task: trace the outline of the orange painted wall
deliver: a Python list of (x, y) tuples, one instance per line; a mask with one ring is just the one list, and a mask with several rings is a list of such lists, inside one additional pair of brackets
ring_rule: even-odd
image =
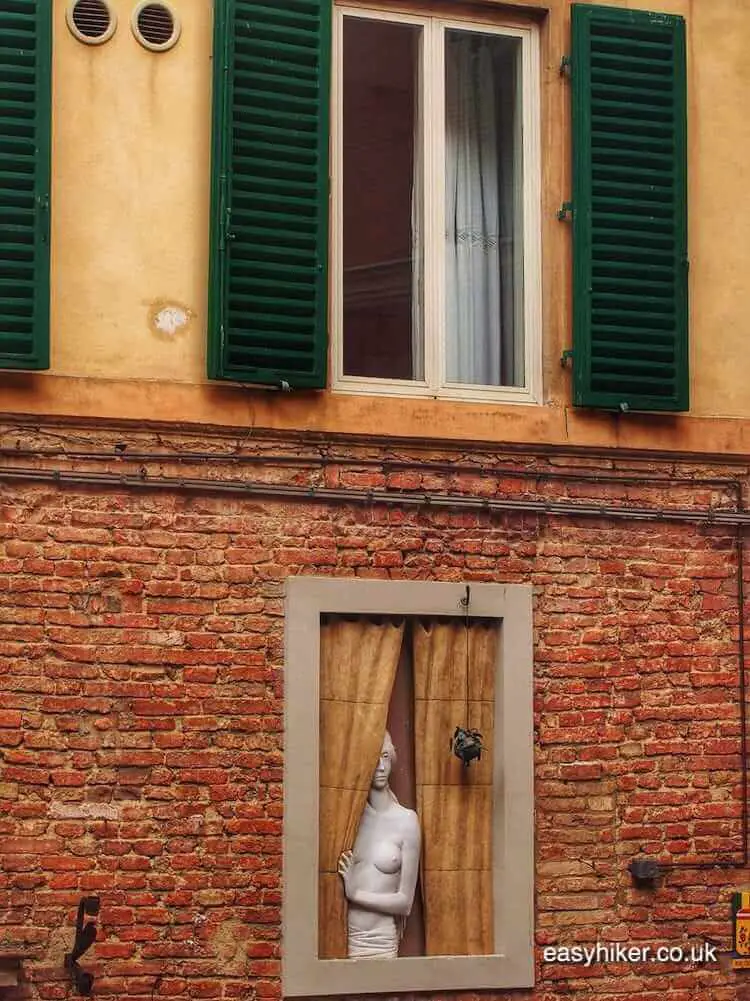
[[(569, 0), (549, 0), (542, 24), (544, 403), (539, 406), (471, 404), (325, 393), (283, 394), (207, 382), (205, 374), (212, 0), (171, 0), (182, 21), (182, 37), (174, 50), (156, 55), (140, 48), (129, 28), (133, 0), (110, 0), (120, 22), (112, 41), (92, 48), (73, 39), (65, 24), (66, 0), (55, 0), (52, 249), (52, 368), (47, 374), (0, 374), (0, 406), (5, 412), (278, 427), (454, 438), (750, 452), (750, 360), (744, 348), (746, 316), (750, 315), (750, 252), (747, 199), (750, 152), (750, 119), (739, 95), (750, 93), (750, 71), (743, 40), (750, 36), (750, 6), (743, 0), (655, 0), (624, 5), (684, 14), (688, 27), (692, 400), (689, 416), (592, 415), (570, 407), (570, 374), (559, 365), (560, 352), (570, 345), (570, 232), (554, 215), (570, 192), (569, 86), (557, 69), (569, 46)], [(185, 322), (173, 333), (159, 329), (154, 319), (164, 307), (183, 311)]]

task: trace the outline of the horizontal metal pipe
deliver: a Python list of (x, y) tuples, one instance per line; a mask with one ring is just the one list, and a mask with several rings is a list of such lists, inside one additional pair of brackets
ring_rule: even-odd
[(140, 476), (107, 472), (82, 472), (48, 469), (0, 467), (0, 482), (27, 482), (104, 487), (118, 489), (157, 490), (231, 494), (248, 497), (354, 504), (373, 504), (473, 511), (477, 513), (525, 513), (541, 515), (700, 524), (721, 527), (750, 527), (750, 513), (724, 509), (704, 508), (685, 509), (681, 508), (634, 507), (590, 502), (555, 501), (547, 499), (477, 498), (454, 494), (434, 494), (412, 491), (363, 490), (344, 488), (309, 487), (238, 480), (218, 480), (205, 478), (165, 476), (151, 477), (143, 470)]

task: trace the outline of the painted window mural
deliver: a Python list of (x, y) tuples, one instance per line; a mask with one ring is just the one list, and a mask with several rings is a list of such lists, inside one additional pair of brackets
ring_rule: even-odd
[[(494, 677), (499, 627), (497, 623), (418, 619), (373, 621), (365, 619), (331, 618), (321, 624), (320, 890), (319, 917), (321, 959), (369, 954), (397, 956), (402, 948), (405, 955), (488, 955), (494, 952), (492, 921), (492, 849), (493, 771), (491, 753), (467, 765), (451, 751), (450, 737), (458, 727), (480, 731), (487, 746), (492, 748), (494, 732)], [(473, 901), (471, 909), (455, 920), (466, 896)], [(420, 864), (419, 906), (413, 907)]]

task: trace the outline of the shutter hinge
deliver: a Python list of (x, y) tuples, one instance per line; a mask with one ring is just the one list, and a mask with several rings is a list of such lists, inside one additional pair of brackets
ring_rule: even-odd
[(227, 205), (223, 211), (223, 223), (221, 227), (219, 247), (220, 252), (225, 252), (227, 249), (227, 244), (236, 238), (236, 234), (231, 231), (231, 208)]
[(562, 57), (559, 69), (560, 76), (565, 76), (569, 78), (572, 76), (572, 60), (570, 56), (566, 55)]
[(567, 361), (570, 360), (572, 361), (574, 357), (573, 349), (565, 349), (562, 353), (560, 359), (560, 364), (562, 368), (566, 367)]
[(572, 201), (564, 201), (557, 213), (557, 219), (561, 221), (567, 221), (569, 217), (572, 221), (574, 209)]
[(49, 210), (50, 200), (49, 195), (44, 194), (36, 197), (37, 206), (39, 211), (37, 216), (39, 228), (41, 232), (41, 238), (43, 243), (48, 242), (49, 234)]

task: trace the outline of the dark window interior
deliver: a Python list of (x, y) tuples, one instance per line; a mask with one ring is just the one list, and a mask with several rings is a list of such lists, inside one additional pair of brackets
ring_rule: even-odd
[(413, 253), (412, 248), (412, 192), (415, 162), (416, 84), (421, 30), (418, 26), (349, 17), (344, 18), (343, 101), (343, 160), (344, 374), (357, 376), (405, 379), (415, 378), (412, 344)]

